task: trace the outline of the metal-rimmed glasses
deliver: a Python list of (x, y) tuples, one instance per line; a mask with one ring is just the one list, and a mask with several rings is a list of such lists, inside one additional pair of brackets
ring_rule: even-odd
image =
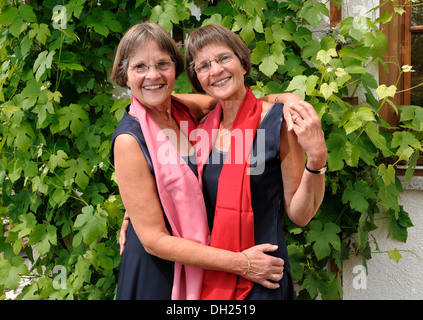
[(149, 64), (149, 65), (142, 63), (136, 65), (131, 67), (136, 73), (141, 74), (146, 74), (149, 70), (151, 66), (154, 66), (157, 71), (160, 72), (164, 72), (168, 70), (174, 63), (174, 61), (161, 61), (155, 64)]
[(231, 53), (222, 53), (222, 54), (215, 58), (211, 60), (203, 61), (197, 64), (193, 63), (193, 67), (196, 72), (202, 74), (206, 73), (210, 71), (212, 62), (214, 61), (221, 66), (227, 64), (232, 61), (235, 57), (235, 55)]

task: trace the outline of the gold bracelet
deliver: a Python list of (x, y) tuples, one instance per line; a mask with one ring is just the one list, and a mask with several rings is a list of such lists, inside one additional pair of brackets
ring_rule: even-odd
[(245, 276), (250, 270), (251, 266), (250, 261), (248, 257), (244, 252), (239, 252), (244, 255), (247, 260), (247, 270), (240, 276)]

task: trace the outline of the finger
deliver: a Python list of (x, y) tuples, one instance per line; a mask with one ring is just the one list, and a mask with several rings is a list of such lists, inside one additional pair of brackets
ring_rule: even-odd
[(290, 109), (293, 105), (293, 103), (290, 103), (289, 106), (288, 110), (284, 110), (284, 116), (287, 126), (287, 130), (292, 132), (294, 123), (292, 119), (292, 115), (290, 111)]
[(255, 247), (263, 252), (273, 252), (277, 250), (279, 246), (267, 243), (265, 244), (258, 245)]
[(292, 115), (296, 114), (304, 118), (305, 117), (307, 116), (307, 111), (308, 105), (306, 102), (302, 101), (298, 102), (300, 103), (291, 106), (290, 111), (292, 114)]
[(313, 106), (309, 103), (304, 101), (300, 101), (298, 105), (298, 109), (296, 109), (303, 119), (310, 118), (318, 118), (318, 115), (316, 111)]
[(279, 269), (278, 273), (272, 273), (269, 278), (268, 280), (275, 282), (279, 282), (282, 279), (283, 275), (283, 270), (282, 273)]
[(292, 116), (292, 120), (294, 125), (299, 126), (300, 126), (303, 121), (304, 120), (300, 114), (295, 114), (293, 115)]
[(261, 285), (269, 289), (278, 289), (280, 287), (279, 283), (270, 281), (268, 280), (263, 280), (263, 281), (259, 283)]
[(124, 249), (126, 242), (126, 237), (123, 237), (122, 234), (119, 238), (120, 251), (120, 255), (123, 255), (124, 251)]
[(119, 240), (120, 248), (120, 255), (123, 255), (124, 251), (124, 248), (125, 244), (120, 241)]

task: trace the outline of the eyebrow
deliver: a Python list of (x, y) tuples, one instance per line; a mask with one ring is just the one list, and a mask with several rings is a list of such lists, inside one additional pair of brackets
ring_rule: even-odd
[[(221, 53), (220, 53), (215, 56), (215, 58), (219, 58), (225, 55), (232, 54), (234, 53), (230, 51), (226, 51)], [(195, 61), (194, 59), (194, 64), (201, 64), (209, 61), (212, 59), (206, 59), (202, 60), (197, 63)]]
[[(169, 59), (164, 57), (159, 59), (154, 63), (152, 64), (156, 64), (162, 62), (169, 62), (173, 61), (169, 56)], [(129, 67), (135, 67), (142, 64), (147, 65), (148, 65), (148, 63), (142, 60), (137, 60), (139, 61), (133, 64), (129, 65)]]

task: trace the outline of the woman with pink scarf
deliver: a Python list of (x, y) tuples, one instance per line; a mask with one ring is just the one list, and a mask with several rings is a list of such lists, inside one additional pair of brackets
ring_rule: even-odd
[[(203, 95), (186, 95), (172, 96), (175, 80), (184, 70), (183, 58), (173, 39), (158, 25), (144, 22), (129, 29), (118, 46), (114, 64), (112, 78), (119, 86), (131, 88), (131, 104), (113, 135), (112, 154), (120, 193), (129, 217), (129, 223), (126, 243), (121, 265), (116, 299), (199, 299), (202, 291), (204, 269), (217, 270), (233, 274), (271, 289), (278, 288), (278, 284), (270, 280), (278, 280), (282, 277), (284, 261), (265, 253), (277, 250), (277, 246), (269, 243), (251, 247), (238, 252), (216, 248), (209, 246), (210, 236), (205, 205), (201, 188), (197, 179), (196, 163), (193, 157), (193, 145), (197, 120), (212, 108), (213, 99)], [(287, 98), (297, 103), (297, 96), (279, 94), (279, 99), (285, 103)]]

